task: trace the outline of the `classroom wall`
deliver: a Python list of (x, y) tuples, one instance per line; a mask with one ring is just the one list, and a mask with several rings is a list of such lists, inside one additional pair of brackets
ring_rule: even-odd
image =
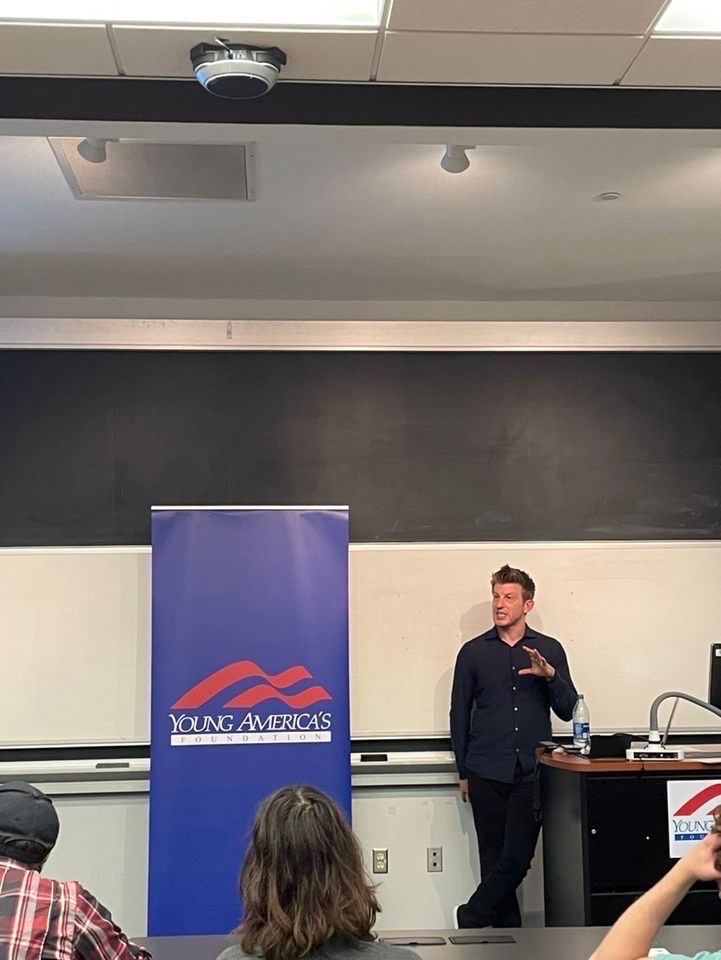
[[(721, 542), (680, 540), (652, 542), (397, 544), (352, 544), (350, 558), (351, 725), (354, 737), (448, 735), (448, 710), (453, 663), (461, 645), (491, 625), (489, 574), (507, 561), (530, 570), (538, 585), (537, 603), (528, 620), (533, 627), (563, 640), (576, 686), (588, 697), (593, 730), (648, 730), (649, 705), (660, 692), (675, 689), (703, 698), (707, 695), (709, 648), (719, 638), (712, 585), (721, 580)], [(150, 694), (150, 548), (66, 548), (0, 548), (0, 648), (3, 652), (5, 685), (0, 705), (0, 728), (4, 742), (148, 741)], [(679, 706), (673, 728), (717, 729), (716, 718), (690, 705)], [(568, 733), (568, 724), (554, 717), (554, 730)], [(660, 712), (663, 721), (671, 708), (670, 701)]]
[[(415, 728), (440, 729), (453, 649), (486, 623), (485, 578), (498, 557), (528, 564), (541, 586), (536, 624), (567, 642), (577, 682), (585, 686), (597, 721), (608, 707), (600, 658), (611, 640), (622, 651), (635, 645), (648, 687), (615, 700), (642, 727), (647, 693), (681, 677), (698, 691), (704, 683), (706, 645), (716, 638), (706, 583), (715, 583), (717, 542), (721, 534), (721, 361), (717, 353), (230, 354), (6, 351), (0, 357), (0, 545), (11, 549), (0, 554), (3, 617), (0, 634), (8, 691), (24, 697), (23, 724), (6, 699), (3, 739), (63, 739), (70, 735), (143, 740), (147, 713), (147, 552), (130, 550), (122, 573), (112, 553), (100, 562), (83, 548), (148, 543), (148, 507), (153, 503), (348, 502), (356, 543), (410, 545), (409, 557), (391, 553), (353, 565), (369, 599), (354, 612), (354, 683), (384, 693), (372, 724), (389, 725), (389, 696), (371, 656), (414, 657), (427, 669), (419, 684), (435, 683), (433, 697), (415, 697), (429, 712), (394, 714)], [(475, 873), (468, 810), (459, 806), (455, 789), (425, 788), (355, 797), (353, 810), (366, 853), (373, 844), (391, 847), (391, 871), (380, 893), (388, 907), (382, 926), (445, 926)], [(145, 800), (135, 799), (91, 812), (85, 800), (63, 800), (65, 827), (49, 875), (79, 876), (109, 902), (129, 931), (144, 932), (147, 831)], [(106, 706), (102, 714), (75, 708), (110, 672), (128, 702)], [(419, 853), (443, 837), (452, 869), (429, 880), (418, 863)], [(537, 918), (541, 902), (538, 860), (526, 885), (526, 911)], [(60, 578), (31, 571), (34, 561), (53, 566), (52, 546), (81, 548), (73, 558), (60, 551)], [(395, 560), (408, 576), (381, 589), (383, 564)], [(373, 701), (358, 692), (359, 728), (368, 727)], [(614, 572), (598, 540), (632, 563)], [(637, 550), (652, 558), (653, 577), (639, 572)], [(686, 602), (701, 572), (701, 600)], [(536, 550), (551, 549), (547, 562)], [(454, 572), (446, 583), (438, 571)]]
[[(355, 788), (353, 795), (353, 824), (361, 843), (366, 865), (370, 871), (372, 847), (389, 848), (389, 873), (372, 877), (379, 883), (378, 894), (383, 910), (377, 925), (379, 930), (447, 928), (452, 926), (452, 909), (465, 900), (478, 882), (479, 870), (470, 806), (461, 804), (456, 786), (418, 786), (397, 788)], [(40, 785), (55, 799), (61, 821), (61, 836), (44, 872), (55, 879), (78, 879), (110, 908), (116, 921), (131, 935), (141, 936), (146, 934), (148, 819), (148, 793), (94, 796), (68, 794), (66, 784), (61, 793), (55, 793), (51, 784)], [(542, 925), (543, 911), (542, 874), (542, 849), (539, 841), (537, 856), (520, 893), (525, 925)], [(442, 873), (426, 872), (426, 847), (443, 846), (444, 868)]]
[[(450, 669), (459, 645), (487, 625), (490, 611), (483, 606), (489, 571), (505, 561), (526, 564), (539, 582), (539, 600), (530, 623), (566, 642), (577, 683), (589, 696), (595, 725), (643, 727), (648, 698), (676, 681), (698, 696), (705, 692), (706, 648), (716, 638), (711, 603), (686, 604), (684, 584), (700, 572), (713, 581), (717, 574), (714, 546), (721, 534), (721, 356), (717, 353), (470, 353), (62, 351), (0, 350), (0, 545), (21, 551), (2, 555), (0, 642), (17, 697), (22, 691), (32, 706), (29, 722), (20, 723), (15, 702), (0, 707), (6, 738), (147, 739), (149, 578), (145, 560), (82, 556), (90, 545), (147, 544), (151, 503), (349, 503), (354, 544), (368, 546), (352, 563), (354, 732), (444, 733)], [(88, 710), (57, 681), (70, 667), (89, 691), (103, 688), (105, 670), (115, 677), (127, 700), (110, 697), (101, 710)], [(625, 693), (612, 707), (606, 692), (618, 656)], [(416, 698), (394, 716), (398, 679), (410, 680)], [(706, 725), (684, 709), (675, 721), (682, 725)], [(55, 562), (49, 547), (80, 547)], [(27, 547), (39, 547), (40, 554), (20, 556)], [(24, 679), (31, 673), (37, 678), (30, 692)]]

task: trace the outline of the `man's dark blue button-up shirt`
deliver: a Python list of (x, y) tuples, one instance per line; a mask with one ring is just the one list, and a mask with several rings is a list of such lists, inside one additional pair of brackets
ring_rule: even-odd
[[(484, 778), (510, 783), (531, 773), (535, 764), (534, 749), (540, 741), (551, 739), (550, 708), (564, 721), (570, 720), (578, 695), (571, 679), (566, 655), (559, 641), (526, 627), (524, 637), (512, 647), (502, 641), (495, 627), (463, 645), (457, 657), (453, 683), (450, 716), (451, 737), (460, 779), (465, 779), (471, 774)], [(518, 671), (530, 667), (530, 659), (523, 646), (536, 648), (557, 672), (551, 681), (531, 675), (518, 676)]]

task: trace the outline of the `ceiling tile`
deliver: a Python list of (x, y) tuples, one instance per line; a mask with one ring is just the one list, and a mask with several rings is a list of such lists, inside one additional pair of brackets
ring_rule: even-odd
[(648, 40), (641, 53), (622, 81), (623, 86), (702, 87), (721, 87), (721, 38), (710, 38), (653, 37)]
[(31, 74), (104, 76), (117, 76), (117, 70), (105, 25), (53, 24), (12, 22), (0, 24), (0, 70), (6, 74)]
[(389, 25), (392, 30), (425, 30), (438, 31), (485, 32), (613, 34), (644, 34), (664, 5), (664, 0), (480, 0), (394, 0)]
[(259, 46), (278, 46), (287, 54), (288, 62), (281, 72), (281, 78), (289, 80), (369, 81), (376, 36), (376, 31), (259, 31), (220, 27), (150, 27), (114, 26), (113, 30), (122, 66), (129, 76), (185, 77), (194, 75), (188, 53), (194, 45), (202, 41), (211, 42), (218, 36), (235, 43), (246, 42)]
[(388, 82), (511, 84), (577, 84), (606, 85), (614, 83), (624, 72), (643, 42), (641, 37), (550, 36), (511, 34), (409, 33), (391, 32), (385, 37), (377, 80)]

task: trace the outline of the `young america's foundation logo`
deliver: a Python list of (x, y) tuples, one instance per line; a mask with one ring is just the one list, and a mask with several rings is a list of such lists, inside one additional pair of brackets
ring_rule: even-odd
[[(242, 660), (227, 665), (199, 681), (174, 702), (169, 713), (171, 746), (180, 746), (302, 742), (308, 743), (327, 742), (331, 740), (332, 715), (328, 707), (317, 707), (313, 712), (309, 708), (334, 699), (323, 686), (313, 683), (313, 677), (303, 665), (296, 665), (276, 674), (266, 673), (256, 662)], [(216, 713), (207, 708), (209, 703), (247, 679), (253, 683), (225, 701)], [(278, 701), (292, 712), (259, 713), (253, 709), (267, 701)], [(302, 684), (301, 689), (289, 690)]]
[(712, 811), (714, 807), (718, 805), (721, 798), (721, 781), (698, 780), (694, 781), (678, 781), (668, 780), (667, 787), (669, 830), (669, 854), (672, 858), (683, 856), (692, 844), (703, 839), (710, 830), (714, 822)]

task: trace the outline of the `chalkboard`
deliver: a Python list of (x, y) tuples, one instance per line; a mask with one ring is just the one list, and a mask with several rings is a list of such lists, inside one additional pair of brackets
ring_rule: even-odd
[(4, 351), (0, 353), (0, 545), (140, 544), (149, 542), (149, 506), (154, 503), (227, 504), (348, 503), (351, 508), (351, 537), (360, 542), (522, 541), (721, 538), (721, 358), (720, 354), (556, 353), (412, 353)]
[[(450, 682), (459, 646), (491, 625), (489, 575), (505, 561), (526, 568), (537, 582), (537, 604), (528, 621), (539, 630), (558, 637), (566, 649), (575, 683), (588, 699), (593, 729), (646, 729), (651, 701), (664, 690), (677, 689), (706, 698), (710, 642), (719, 639), (714, 587), (721, 579), (721, 543), (715, 541), (648, 543), (353, 545), (350, 557), (351, 711), (353, 736), (396, 734), (407, 736), (447, 734)], [(3, 742), (147, 741), (149, 733), (150, 599), (150, 552), (148, 548), (67, 548), (51, 550), (0, 550), (0, 645), (5, 683), (0, 708), (0, 728)], [(676, 728), (719, 729), (718, 719), (690, 705), (681, 705), (674, 721)], [(568, 733), (568, 724), (556, 720), (555, 729)]]

